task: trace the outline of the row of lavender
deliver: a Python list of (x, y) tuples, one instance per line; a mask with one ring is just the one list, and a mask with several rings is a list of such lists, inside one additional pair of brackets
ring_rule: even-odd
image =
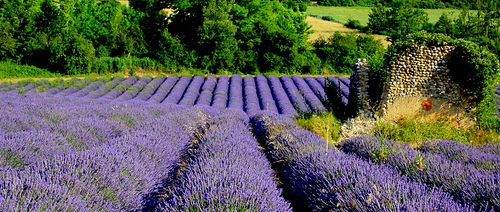
[(121, 103), (108, 101), (80, 100), (41, 95), (8, 95), (0, 94), (0, 167), (0, 211), (108, 211), (141, 210), (146, 195), (155, 191), (162, 179), (166, 178), (175, 163), (179, 162), (185, 146), (194, 138), (191, 129), (195, 126), (201, 115), (200, 109), (191, 109), (187, 110), (175, 105), (161, 107), (145, 103)]
[(263, 153), (259, 149), (259, 144), (248, 129), (248, 116), (243, 112), (229, 109), (210, 119), (195, 132), (197, 136), (195, 144), (190, 150), (181, 172), (171, 177), (167, 191), (156, 206), (155, 211), (271, 211), (276, 212), (291, 211), (290, 204), (282, 197), (270, 165)]
[(400, 174), (396, 168), (383, 164), (378, 164), (363, 160), (356, 156), (344, 153), (332, 148), (316, 135), (299, 127), (290, 119), (273, 113), (261, 112), (252, 118), (253, 132), (261, 143), (267, 156), (278, 175), (280, 181), (283, 185), (284, 195), (292, 204), (293, 210), (302, 211), (471, 211), (475, 208), (465, 204), (457, 203), (449, 193), (437, 187), (414, 180), (411, 176)]
[(62, 81), (55, 83), (19, 83), (11, 86), (4, 84), (0, 86), (2, 90), (29, 94), (34, 93), (43, 93), (55, 95), (91, 99), (112, 99), (120, 101), (133, 100), (140, 100), (155, 103), (170, 103), (188, 106), (206, 105), (221, 109), (230, 108), (244, 111), (251, 115), (262, 110), (269, 110), (288, 115), (293, 116), (303, 112), (319, 112), (326, 111), (323, 100), (327, 100), (324, 90), (326, 82), (331, 81), (341, 88), (344, 102), (347, 103), (349, 78), (317, 77), (283, 76), (279, 78), (275, 76), (266, 77), (261, 75), (255, 77), (235, 75), (229, 76), (225, 75), (218, 77), (211, 75), (204, 77), (200, 76), (188, 77), (179, 77), (175, 76), (157, 78), (143, 77), (116, 78), (110, 81), (102, 80), (75, 79), (68, 81)]
[(398, 142), (388, 140), (384, 140), (374, 137), (366, 136), (349, 139), (343, 142), (340, 149), (345, 152), (376, 163), (387, 164), (413, 180), (431, 186), (435, 186), (452, 195), (456, 201), (472, 206), (477, 211), (500, 211), (500, 145), (494, 143), (478, 147), (476, 147), (454, 141), (444, 140), (428, 141), (424, 143), (416, 149), (411, 148), (409, 145)]
[(264, 154), (259, 150), (258, 143), (249, 130), (249, 119), (246, 113), (236, 110), (218, 110), (212, 107), (194, 107), (187, 109), (179, 105), (167, 104), (162, 106), (140, 101), (126, 102), (78, 99), (44, 95), (10, 95), (0, 94), (0, 150), (0, 211), (207, 211), (291, 211), (290, 204), (281, 195), (272, 169)]
[[(347, 140), (342, 147), (347, 154), (334, 149), (316, 135), (297, 126), (292, 119), (272, 111), (259, 112), (250, 119), (242, 110), (221, 110), (205, 106), (188, 108), (172, 104), (159, 105), (140, 101), (125, 102), (68, 98), (48, 95), (12, 95), (5, 93), (0, 95), (0, 163), (0, 210), (7, 211), (67, 210), (72, 211), (150, 211), (290, 211), (292, 206), (295, 211), (463, 211), (494, 209), (498, 210), (499, 191), (498, 186), (499, 145), (483, 146), (481, 150), (447, 141), (424, 144), (418, 151), (404, 146), (397, 146), (389, 141), (355, 139)], [(273, 173), (279, 178), (280, 190)], [(258, 140), (265, 151), (260, 151)], [(451, 167), (459, 174), (450, 173)]]

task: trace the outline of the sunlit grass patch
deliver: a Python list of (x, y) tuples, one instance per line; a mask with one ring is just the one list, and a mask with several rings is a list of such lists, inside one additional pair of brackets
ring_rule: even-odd
[(312, 132), (318, 135), (323, 139), (331, 144), (336, 143), (340, 137), (340, 133), (341, 125), (340, 121), (330, 112), (325, 113), (315, 114), (303, 114), (295, 118), (296, 123), (303, 128)]

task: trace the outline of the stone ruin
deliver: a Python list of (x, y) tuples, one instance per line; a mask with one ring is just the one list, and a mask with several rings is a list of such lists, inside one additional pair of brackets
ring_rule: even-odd
[(346, 138), (363, 134), (372, 134), (376, 122), (374, 112), (382, 116), (387, 115), (387, 110), (396, 99), (403, 97), (416, 97), (422, 99), (439, 99), (457, 106), (461, 99), (459, 85), (453, 82), (449, 74), (448, 62), (451, 54), (455, 48), (451, 46), (429, 47), (416, 45), (408, 49), (397, 61), (392, 62), (390, 69), (390, 80), (384, 85), (382, 95), (377, 104), (370, 102), (369, 93), (369, 86), (368, 63), (365, 59), (361, 60), (359, 59), (352, 65), (353, 71), (350, 78), (350, 90), (348, 107), (356, 111), (356, 117), (346, 121), (342, 127), (342, 137)]
[[(454, 83), (449, 75), (450, 70), (448, 66), (449, 59), (451, 54), (455, 48), (452, 46), (428, 47), (415, 45), (407, 50), (397, 61), (393, 61), (390, 68), (390, 79), (384, 86), (382, 95), (377, 107), (374, 112), (379, 112), (382, 116), (386, 114), (388, 108), (397, 98), (404, 97), (417, 97), (429, 99), (440, 99), (445, 101), (454, 105), (458, 105), (462, 99), (460, 95), (460, 88), (458, 84)], [(351, 83), (350, 92), (349, 101), (356, 105), (359, 112), (367, 113), (370, 105), (374, 105), (369, 101), (368, 94), (369, 89), (368, 84), (368, 65), (366, 60), (358, 60), (353, 66), (353, 73), (351, 76)]]

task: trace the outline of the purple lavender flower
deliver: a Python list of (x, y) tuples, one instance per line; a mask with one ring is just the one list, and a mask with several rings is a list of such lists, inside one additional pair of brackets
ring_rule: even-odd
[(180, 78), (170, 92), (161, 103), (163, 104), (164, 103), (176, 104), (180, 101), (183, 96), (185, 91), (189, 85), (192, 79), (192, 78), (184, 76)]
[[(234, 111), (229, 114), (222, 113), (208, 121), (197, 133), (197, 144), (190, 149), (190, 153), (179, 174), (175, 175), (167, 194), (157, 209), (164, 211), (187, 211), (191, 210), (202, 211), (231, 211), (235, 210), (254, 211), (291, 211), (290, 206), (281, 196), (281, 192), (277, 187), (271, 167), (264, 155), (258, 150), (258, 143), (247, 128), (247, 124), (233, 115)], [(242, 111), (242, 116), (246, 116)]]
[(134, 97), (134, 100), (138, 100), (147, 101), (157, 90), (167, 78), (165, 77), (158, 77), (160, 78), (155, 78), (150, 81), (140, 92), (137, 96)]
[(260, 100), (260, 106), (262, 110), (269, 110), (273, 111), (278, 112), (278, 107), (277, 109), (276, 103), (273, 97), (273, 95), (269, 86), (268, 81), (266, 77), (262, 75), (259, 75), (255, 77), (258, 96)]
[(493, 207), (495, 211), (499, 209), (500, 201), (500, 184), (497, 183), (500, 178), (500, 173), (490, 173), (486, 170), (477, 168), (471, 164), (466, 164), (456, 161), (450, 161), (441, 155), (416, 151), (407, 145), (397, 142), (386, 140), (381, 140), (375, 137), (356, 137), (345, 141), (342, 145), (342, 150), (349, 153), (377, 162), (382, 162), (392, 166), (402, 173), (415, 180), (429, 185), (438, 187), (454, 196), (457, 201), (470, 205), (474, 205), (476, 210), (486, 210)]
[(179, 79), (179, 77), (175, 75), (172, 75), (166, 79), (156, 91), (147, 101), (153, 103), (158, 103), (162, 102), (165, 98), (167, 96), (168, 96), (172, 89)]
[(90, 89), (89, 88), (89, 92), (84, 96), (80, 96), (82, 97), (91, 99), (95, 99), (101, 97), (105, 95), (111, 90), (113, 89), (119, 84), (123, 81), (123, 78), (117, 77), (116, 79), (115, 77), (112, 81), (108, 82), (94, 90)]
[(138, 93), (142, 91), (145, 87), (152, 79), (151, 77), (143, 77), (139, 79), (131, 86), (127, 87), (127, 88), (128, 89), (115, 99), (119, 101), (124, 101), (133, 99), (134, 97), (138, 95)]
[(201, 90), (200, 94), (197, 100), (195, 105), (204, 105), (209, 106), (211, 103), (215, 88), (217, 84), (217, 77), (214, 75), (208, 75), (206, 78)]
[(290, 101), (287, 94), (283, 88), (283, 87), (280, 80), (276, 76), (270, 75), (268, 78), (270, 88), (271, 88), (277, 106), (281, 114), (285, 114), (289, 116), (295, 116), (299, 114), (297, 112)]
[(291, 101), (294, 106), (299, 113), (304, 113), (309, 111), (309, 109), (305, 102), (304, 98), (295, 85), (293, 81), (290, 77), (285, 75), (280, 78), (280, 79), (282, 83), (283, 87)]
[(492, 143), (485, 144), (479, 147), (480, 150), (486, 152), (486, 153), (495, 154), (495, 155), (500, 156), (500, 144), (495, 142), (490, 142)]
[(325, 88), (326, 84), (326, 81), (324, 77), (318, 76), (320, 77), (316, 77), (316, 79), (323, 88)]
[(68, 96), (81, 98), (96, 90), (105, 85), (108, 81), (104, 79), (100, 79), (90, 83), (90, 84), (74, 93), (68, 95)]
[(104, 99), (115, 99), (122, 94), (135, 83), (138, 79), (137, 77), (131, 76), (126, 79), (119, 84), (107, 93), (101, 97), (99, 98)]
[(303, 95), (306, 102), (313, 112), (326, 112), (326, 109), (321, 101), (314, 93), (306, 82), (303, 78), (297, 75), (293, 75), (292, 78), (293, 82), (294, 82), (298, 89)]
[(229, 98), (227, 104), (227, 108), (230, 108), (240, 110), (244, 110), (243, 91), (242, 83), (242, 79), (241, 75), (235, 75), (231, 76), (229, 88)]
[(216, 87), (211, 105), (212, 106), (219, 109), (223, 109), (226, 108), (228, 99), (229, 85), (229, 78), (227, 75), (223, 75), (219, 77), (218, 82)]
[(460, 162), (466, 164), (471, 164), (478, 168), (482, 168), (487, 170), (496, 172), (500, 172), (500, 156), (484, 152), (477, 148), (473, 146), (461, 143), (456, 141), (444, 140), (425, 141), (419, 148), (419, 150), (424, 152), (442, 155), (449, 160), (454, 161)]
[(245, 105), (244, 105), (246, 113), (249, 115), (253, 115), (259, 111), (260, 111), (260, 104), (259, 99), (257, 94), (256, 85), (254, 77), (252, 77), (248, 76), (243, 78), (244, 91), (244, 95)]
[(284, 195), (292, 204), (294, 210), (303, 211), (471, 211), (453, 201), (450, 195), (435, 188), (431, 188), (400, 175), (394, 168), (384, 165), (378, 165), (338, 151), (334, 149), (316, 135), (295, 125), (291, 119), (276, 114), (266, 113), (259, 113), (251, 119), (254, 133), (265, 149), (265, 153), (278, 174), (279, 180), (283, 183)]
[[(81, 99), (47, 95), (11, 95), (0, 93), (1, 100), (0, 131), (0, 208), (6, 211), (24, 210), (116, 211), (131, 211), (141, 210), (149, 200), (150, 194), (158, 193), (162, 188), (162, 183), (171, 173), (175, 164), (179, 163), (186, 146), (194, 139), (193, 132), (197, 122), (217, 113), (205, 108), (184, 109), (175, 105), (160, 105), (139, 101), (118, 102), (105, 100)], [(19, 123), (11, 123), (12, 119)]]
[(317, 80), (312, 77), (308, 76), (307, 75), (304, 79), (312, 90), (319, 100), (323, 101), (327, 100), (327, 97), (324, 91), (324, 86), (321, 85)]
[(179, 105), (192, 106), (193, 106), (200, 93), (201, 86), (202, 86), (205, 80), (206, 79), (202, 76), (194, 76), (190, 84), (186, 90), (182, 99), (180, 100)]

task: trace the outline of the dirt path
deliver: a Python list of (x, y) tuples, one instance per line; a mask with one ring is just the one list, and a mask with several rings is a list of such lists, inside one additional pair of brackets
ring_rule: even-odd
[[(312, 27), (311, 29), (315, 32), (309, 36), (309, 41), (314, 41), (321, 38), (326, 38), (330, 36), (336, 32), (347, 33), (362, 34), (357, 30), (351, 29), (346, 27), (342, 24), (334, 22), (322, 20), (322, 19), (312, 17), (308, 16), (306, 20)], [(373, 35), (377, 40), (381, 40), (383, 44), (386, 48), (391, 44), (387, 40), (387, 36), (381, 35)]]

